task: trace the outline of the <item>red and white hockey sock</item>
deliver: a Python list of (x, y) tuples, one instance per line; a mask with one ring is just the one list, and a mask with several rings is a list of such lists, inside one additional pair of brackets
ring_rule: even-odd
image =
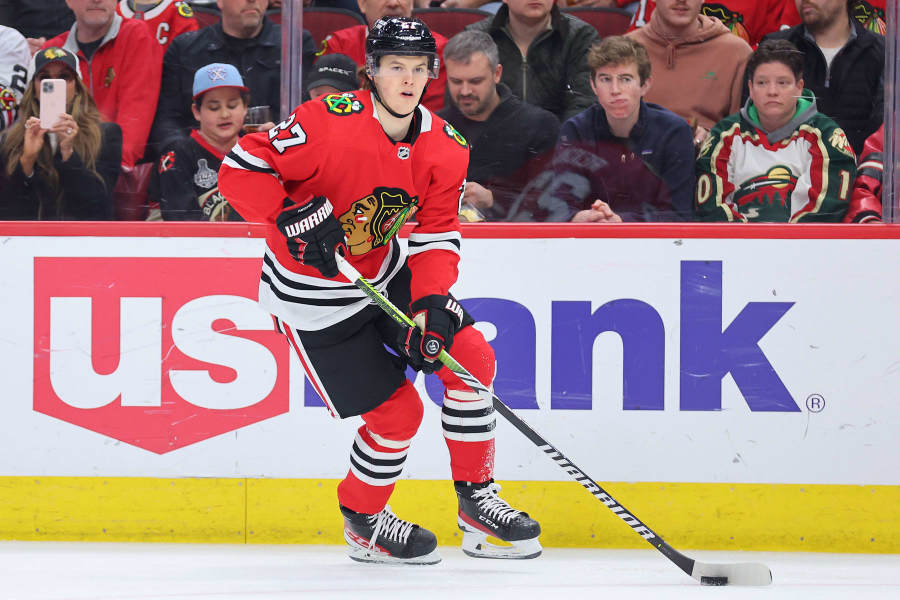
[(480, 483), (493, 478), (494, 454), (494, 431), (497, 421), (491, 401), (482, 399), (472, 391), (447, 390), (443, 401), (442, 416), (442, 428), (450, 455), (452, 480)]

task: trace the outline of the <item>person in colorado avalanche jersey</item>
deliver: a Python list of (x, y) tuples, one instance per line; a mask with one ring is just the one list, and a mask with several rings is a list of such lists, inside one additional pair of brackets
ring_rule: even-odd
[[(369, 90), (326, 95), (303, 104), (266, 134), (247, 134), (225, 158), (219, 173), (219, 188), (245, 220), (268, 223), (258, 302), (270, 312), (302, 362), (308, 376), (334, 417), (363, 417), (351, 451), (349, 471), (337, 492), (351, 558), (365, 562), (438, 563), (435, 534), (395, 515), (386, 504), (401, 473), (413, 437), (423, 417), (423, 402), (405, 374), (406, 365), (427, 373), (435, 372), (445, 385), (442, 425), (459, 505), (458, 524), (463, 531), (463, 550), (470, 555), (503, 558), (530, 558), (540, 555), (539, 524), (501, 499), (493, 479), (495, 417), (491, 402), (482, 400), (436, 359), (444, 347), (475, 376), (488, 384), (494, 379), (495, 354), (450, 292), (458, 273), (460, 235), (457, 215), (468, 162), (467, 142), (454, 128), (420, 104), (429, 80), (437, 77), (440, 64), (431, 31), (418, 19), (391, 15), (375, 22), (367, 37), (365, 77)], [(396, 305), (408, 310), (420, 327), (405, 333), (354, 285), (339, 275), (334, 252), (339, 251)], [(415, 213), (416, 225), (409, 237), (408, 252), (396, 241), (396, 232)], [(511, 542), (509, 548), (486, 544), (487, 535)]]

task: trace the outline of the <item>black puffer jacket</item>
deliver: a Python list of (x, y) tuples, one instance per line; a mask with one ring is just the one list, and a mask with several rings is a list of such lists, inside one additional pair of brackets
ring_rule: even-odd
[(26, 37), (44, 37), (48, 39), (70, 29), (75, 19), (74, 15), (66, 4), (65, 0), (0, 0), (0, 24), (16, 29)]
[(502, 80), (516, 96), (527, 102), (541, 107), (553, 113), (563, 122), (596, 102), (595, 97), (590, 87), (590, 71), (586, 58), (589, 47), (600, 38), (593, 26), (568, 14), (564, 14), (554, 5), (551, 11), (551, 29), (540, 34), (531, 44), (524, 59), (508, 30), (509, 12), (508, 7), (505, 3), (494, 16), (468, 26), (467, 28), (487, 32), (498, 46), (500, 61), (503, 66)]
[(786, 39), (804, 53), (804, 70), (803, 75), (805, 87), (814, 91), (819, 111), (835, 120), (844, 131), (857, 155), (862, 151), (866, 138), (877, 130), (883, 122), (884, 109), (883, 77), (885, 61), (885, 42), (882, 36), (869, 31), (855, 20), (851, 19), (852, 28), (851, 37), (845, 46), (835, 56), (829, 69), (825, 58), (811, 34), (801, 25), (768, 35), (765, 39)]
[[(150, 139), (154, 156), (163, 147), (178, 140), (187, 138), (196, 123), (191, 112), (193, 80), (197, 69), (211, 63), (225, 63), (234, 65), (240, 73), (245, 85), (250, 89), (250, 106), (269, 105), (273, 117), (277, 120), (280, 113), (281, 27), (266, 18), (259, 34), (253, 39), (238, 39), (225, 35), (221, 23), (183, 34), (173, 40), (164, 55), (161, 91)], [(310, 32), (304, 30), (303, 39), (303, 73), (309, 73), (316, 49)]]

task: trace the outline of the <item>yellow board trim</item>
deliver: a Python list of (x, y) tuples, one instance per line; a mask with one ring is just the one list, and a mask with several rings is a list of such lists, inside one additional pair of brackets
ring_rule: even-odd
[[(290, 544), (343, 544), (341, 517), (337, 509), (336, 490), (338, 480), (191, 478), (0, 477), (0, 540), (49, 540)], [(877, 553), (900, 553), (900, 486), (679, 483), (612, 483), (603, 485), (620, 502), (677, 549)], [(541, 541), (545, 547), (646, 548), (648, 544), (575, 482), (503, 482), (503, 497), (542, 522)], [(400, 480), (390, 502), (395, 512), (433, 530), (442, 546), (459, 544), (455, 498), (451, 482)]]

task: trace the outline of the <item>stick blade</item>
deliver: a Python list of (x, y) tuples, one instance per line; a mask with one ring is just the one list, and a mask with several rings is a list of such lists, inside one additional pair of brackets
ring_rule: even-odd
[(702, 584), (716, 586), (726, 585), (733, 586), (765, 586), (772, 584), (772, 575), (770, 569), (765, 564), (754, 563), (716, 564), (695, 562), (691, 576)]

